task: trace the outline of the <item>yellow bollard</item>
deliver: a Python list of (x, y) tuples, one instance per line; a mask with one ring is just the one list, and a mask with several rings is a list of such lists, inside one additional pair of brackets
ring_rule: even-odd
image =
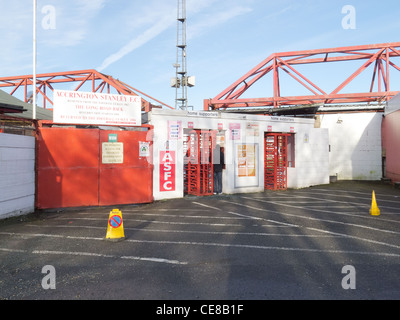
[(122, 216), (122, 212), (118, 209), (114, 209), (114, 210), (110, 212), (108, 225), (106, 237), (107, 240), (112, 240), (116, 241), (125, 239), (123, 224)]
[(375, 191), (373, 191), (372, 198), (372, 202), (371, 206), (370, 213), (372, 216), (380, 216), (380, 210), (377, 205)]

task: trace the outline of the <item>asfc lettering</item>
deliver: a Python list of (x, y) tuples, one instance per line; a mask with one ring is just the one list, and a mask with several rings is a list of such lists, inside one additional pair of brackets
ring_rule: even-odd
[(176, 159), (175, 155), (175, 151), (161, 151), (160, 154), (160, 191), (162, 192), (166, 192), (175, 191), (175, 171), (176, 167), (175, 160)]

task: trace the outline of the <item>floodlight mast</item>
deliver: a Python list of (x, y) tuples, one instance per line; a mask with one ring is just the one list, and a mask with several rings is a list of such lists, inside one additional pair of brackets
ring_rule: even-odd
[(37, 44), (36, 33), (37, 35), (36, 28), (37, 4), (37, 0), (34, 0), (33, 3), (33, 86), (32, 115), (32, 119), (36, 120), (36, 87), (37, 83), (36, 76), (36, 63), (37, 57), (36, 59)]
[(177, 50), (176, 63), (174, 66), (176, 69), (176, 76), (173, 87), (177, 88), (176, 89), (176, 100), (175, 107), (176, 109), (187, 110), (187, 104), (188, 100), (187, 95), (187, 57), (186, 53), (187, 48), (186, 25), (186, 0), (178, 0), (177, 17)]

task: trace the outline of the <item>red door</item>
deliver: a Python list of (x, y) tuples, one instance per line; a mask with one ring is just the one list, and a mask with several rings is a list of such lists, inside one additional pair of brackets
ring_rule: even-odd
[(265, 138), (265, 163), (264, 161), (265, 169), (265, 190), (287, 190), (287, 138), (290, 134), (276, 133), (266, 133)]
[[(146, 146), (150, 147), (150, 142), (146, 142), (147, 136), (147, 132), (130, 131), (100, 131), (100, 154), (99, 177), (99, 205), (104, 206), (116, 204), (148, 203), (153, 201), (152, 190), (152, 181), (153, 167), (149, 161), (150, 155), (146, 156), (146, 151), (141, 153), (140, 148), (143, 143), (149, 143)], [(103, 159), (104, 143), (112, 145), (117, 144), (123, 146), (123, 163), (104, 163)], [(109, 139), (110, 135), (117, 138), (117, 142), (109, 143)]]
[(70, 128), (40, 128), (37, 140), (37, 181), (36, 204), (39, 209), (86, 206), (94, 206), (98, 205), (98, 192), (99, 176), (98, 172), (99, 152), (98, 144), (99, 138), (99, 130), (78, 130)]
[[(36, 206), (41, 209), (89, 206), (146, 203), (153, 202), (152, 187), (152, 167), (151, 141), (147, 141), (147, 131), (104, 131), (97, 129), (54, 128), (45, 128), (41, 127), (38, 131), (37, 140), (37, 179)], [(148, 151), (139, 152), (140, 146), (146, 146)], [(104, 149), (110, 154), (104, 155)]]

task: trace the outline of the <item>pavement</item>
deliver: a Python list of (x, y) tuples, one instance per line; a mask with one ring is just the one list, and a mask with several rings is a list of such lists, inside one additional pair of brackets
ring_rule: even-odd
[[(235, 300), (395, 300), (400, 299), (400, 190), (379, 182), (338, 182), (331, 184), (296, 190), (202, 197), (188, 196), (182, 199), (155, 202), (151, 204), (100, 208), (80, 208), (37, 212), (30, 215), (0, 221), (0, 300), (155, 300), (172, 301), (187, 300), (200, 301)], [(125, 240), (117, 242), (105, 241), (110, 210), (117, 208), (122, 211)], [(373, 190), (382, 215), (376, 217), (369, 215)], [(44, 266), (51, 266), (54, 273), (49, 272)]]

